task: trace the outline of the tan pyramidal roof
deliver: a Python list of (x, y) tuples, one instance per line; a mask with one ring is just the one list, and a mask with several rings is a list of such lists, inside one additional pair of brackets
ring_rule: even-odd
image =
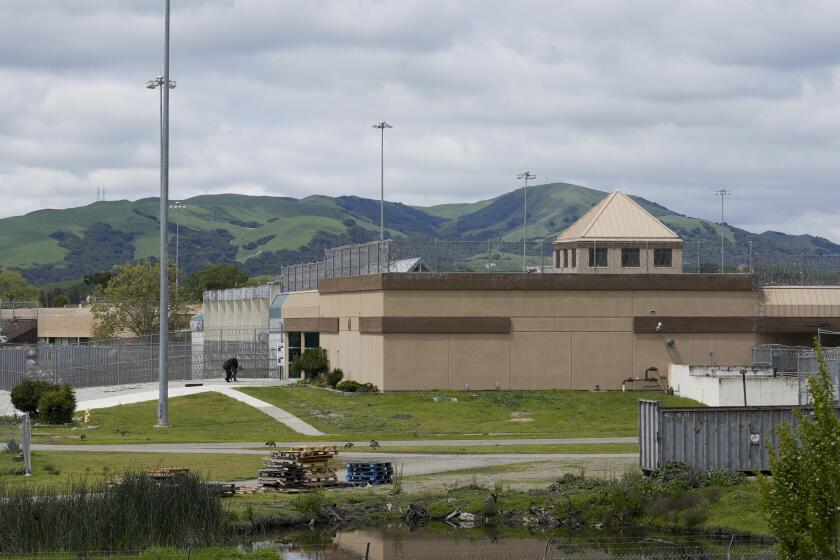
[(615, 190), (604, 198), (577, 221), (557, 237), (557, 241), (584, 239), (615, 240), (631, 239), (636, 240), (680, 240), (679, 236), (621, 191)]

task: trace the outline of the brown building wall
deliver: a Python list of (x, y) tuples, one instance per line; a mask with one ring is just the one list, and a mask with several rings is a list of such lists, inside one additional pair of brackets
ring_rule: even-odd
[[(759, 307), (759, 293), (744, 285), (718, 283), (719, 278), (709, 276), (708, 283), (717, 289), (697, 290), (696, 278), (676, 278), (673, 289), (650, 289), (629, 282), (633, 289), (594, 289), (587, 284), (577, 289), (547, 289), (541, 278), (533, 281), (538, 290), (519, 287), (517, 279), (503, 280), (507, 289), (448, 289), (438, 283), (431, 289), (420, 289), (422, 282), (399, 289), (372, 289), (378, 282), (367, 278), (362, 292), (339, 292), (334, 285), (327, 294), (290, 294), (292, 314), (316, 312), (320, 317), (338, 317), (338, 334), (321, 333), (322, 346), (328, 349), (334, 367), (341, 367), (348, 378), (374, 383), (386, 390), (430, 389), (492, 389), (496, 387), (530, 389), (567, 388), (573, 389), (620, 388), (624, 378), (643, 376), (649, 366), (666, 372), (669, 364), (750, 364), (752, 346), (767, 342), (786, 342), (800, 336), (786, 333), (755, 334), (748, 328)], [(458, 328), (458, 317), (482, 324), (509, 320), (509, 332), (470, 333)], [(659, 319), (674, 325), (674, 332), (655, 332), (655, 326)], [(733, 326), (729, 332), (703, 332), (716, 323)], [(691, 323), (705, 327), (692, 333)], [(413, 324), (419, 332), (405, 332)]]

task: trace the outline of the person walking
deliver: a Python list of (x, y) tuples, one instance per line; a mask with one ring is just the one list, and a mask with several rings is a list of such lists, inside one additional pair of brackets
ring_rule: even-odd
[(225, 378), (226, 382), (230, 382), (231, 378), (235, 383), (237, 380), (237, 374), (239, 367), (238, 359), (234, 356), (227, 359), (223, 364), (223, 368), (225, 372)]

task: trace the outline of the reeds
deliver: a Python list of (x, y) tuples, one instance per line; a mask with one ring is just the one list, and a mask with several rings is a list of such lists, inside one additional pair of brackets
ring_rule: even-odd
[(70, 482), (61, 487), (49, 486), (34, 488), (20, 484), (0, 486), (0, 553), (63, 551), (112, 551), (145, 549), (151, 547), (197, 547), (223, 543), (230, 537), (231, 530), (222, 509), (219, 492), (195, 475), (183, 474), (160, 481), (138, 473), (126, 473), (118, 485), (110, 485), (103, 481), (92, 483), (81, 481)]

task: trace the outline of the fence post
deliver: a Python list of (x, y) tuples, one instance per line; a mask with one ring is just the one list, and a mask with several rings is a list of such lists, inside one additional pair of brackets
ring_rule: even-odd
[(31, 423), (28, 411), (24, 414), (23, 435), (22, 439), (23, 441), (24, 469), (24, 476), (31, 476), (32, 471), (31, 462)]

